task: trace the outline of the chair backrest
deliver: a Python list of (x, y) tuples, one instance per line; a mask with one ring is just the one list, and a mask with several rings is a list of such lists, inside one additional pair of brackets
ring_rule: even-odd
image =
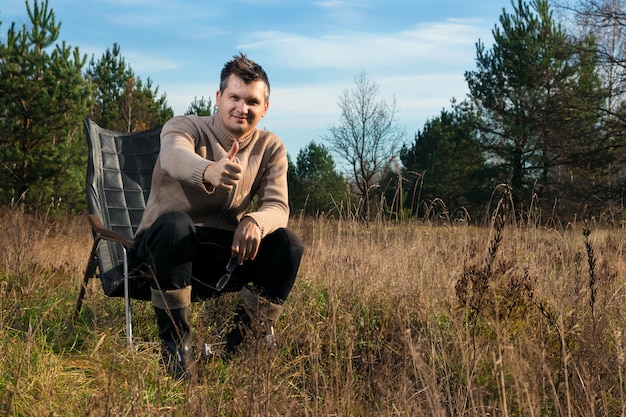
[[(141, 220), (150, 191), (153, 169), (160, 150), (160, 137), (161, 127), (142, 132), (126, 133), (104, 129), (87, 118), (84, 123), (89, 151), (86, 188), (89, 213), (99, 216), (105, 227), (132, 239)], [(99, 269), (105, 293), (110, 296), (124, 295), (112, 293), (117, 289), (107, 288), (110, 282), (118, 282), (120, 278), (120, 266), (122, 262), (123, 250), (121, 246), (109, 241), (103, 241), (99, 246), (98, 253)]]

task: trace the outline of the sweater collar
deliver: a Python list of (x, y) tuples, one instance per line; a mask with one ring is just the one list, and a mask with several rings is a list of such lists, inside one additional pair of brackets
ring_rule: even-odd
[[(235, 139), (226, 128), (220, 119), (214, 115), (209, 123), (211, 128), (214, 132), (219, 141), (226, 150), (230, 149)], [(245, 148), (249, 143), (253, 141), (258, 134), (258, 130), (255, 128), (253, 131), (244, 137), (238, 140), (239, 144), (239, 149)]]

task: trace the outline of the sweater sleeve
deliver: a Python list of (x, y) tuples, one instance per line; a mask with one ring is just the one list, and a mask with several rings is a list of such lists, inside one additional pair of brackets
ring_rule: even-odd
[(212, 186), (204, 183), (204, 171), (213, 161), (207, 160), (197, 152), (198, 143), (196, 138), (200, 138), (200, 133), (198, 128), (191, 118), (179, 116), (171, 119), (163, 126), (161, 137), (161, 142), (160, 161), (162, 169), (171, 177), (176, 180), (187, 183), (210, 194), (214, 189)]
[(278, 141), (275, 151), (270, 153), (256, 194), (259, 199), (258, 209), (245, 215), (253, 218), (260, 228), (262, 237), (280, 228), (286, 227), (289, 219), (288, 191), (287, 182), (287, 172), (288, 164), (287, 160), (286, 149), (282, 143)]

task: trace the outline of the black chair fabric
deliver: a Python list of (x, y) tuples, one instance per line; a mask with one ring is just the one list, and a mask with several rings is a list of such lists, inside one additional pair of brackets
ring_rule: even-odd
[[(150, 191), (153, 169), (160, 150), (160, 127), (151, 130), (133, 133), (125, 133), (104, 129), (89, 119), (84, 121), (89, 153), (86, 188), (89, 213), (99, 216), (106, 228), (132, 239), (140, 223)], [(103, 240), (98, 245), (95, 253), (98, 263), (99, 274), (105, 294), (112, 297), (123, 297), (123, 246), (109, 240)], [(145, 279), (129, 280), (131, 298), (146, 300), (150, 299), (149, 287)]]

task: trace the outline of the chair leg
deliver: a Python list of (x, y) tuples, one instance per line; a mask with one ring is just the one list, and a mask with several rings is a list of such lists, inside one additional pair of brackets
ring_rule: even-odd
[(129, 280), (128, 257), (126, 247), (122, 247), (123, 251), (124, 273), (124, 295), (125, 309), (126, 331), (126, 343), (128, 347), (133, 348), (133, 336), (131, 314), (130, 294), (129, 285)]
[(81, 286), (78, 298), (74, 312), (73, 317), (74, 322), (78, 319), (80, 312), (82, 308), (82, 304), (86, 291), (86, 287), (88, 282), (88, 278), (85, 278), (81, 284)]
[(77, 320), (79, 316), (81, 310), (84, 297), (86, 293), (86, 288), (88, 284), (90, 278), (94, 277), (97, 266), (97, 258), (96, 251), (98, 242), (96, 240), (93, 245), (88, 263), (85, 272), (83, 280), (81, 284), (79, 295), (74, 312), (73, 320)]
[[(87, 286), (89, 279), (95, 276), (95, 272), (98, 265), (97, 250), (101, 238), (99, 234), (95, 239), (92, 248), (90, 256), (80, 290), (79, 295), (73, 317), (74, 321), (78, 319), (81, 309)], [(124, 284), (124, 300), (126, 327), (126, 343), (129, 347), (133, 348), (133, 338), (131, 314), (130, 294), (129, 287), (129, 278), (128, 257), (126, 248), (122, 246), (123, 252)]]

